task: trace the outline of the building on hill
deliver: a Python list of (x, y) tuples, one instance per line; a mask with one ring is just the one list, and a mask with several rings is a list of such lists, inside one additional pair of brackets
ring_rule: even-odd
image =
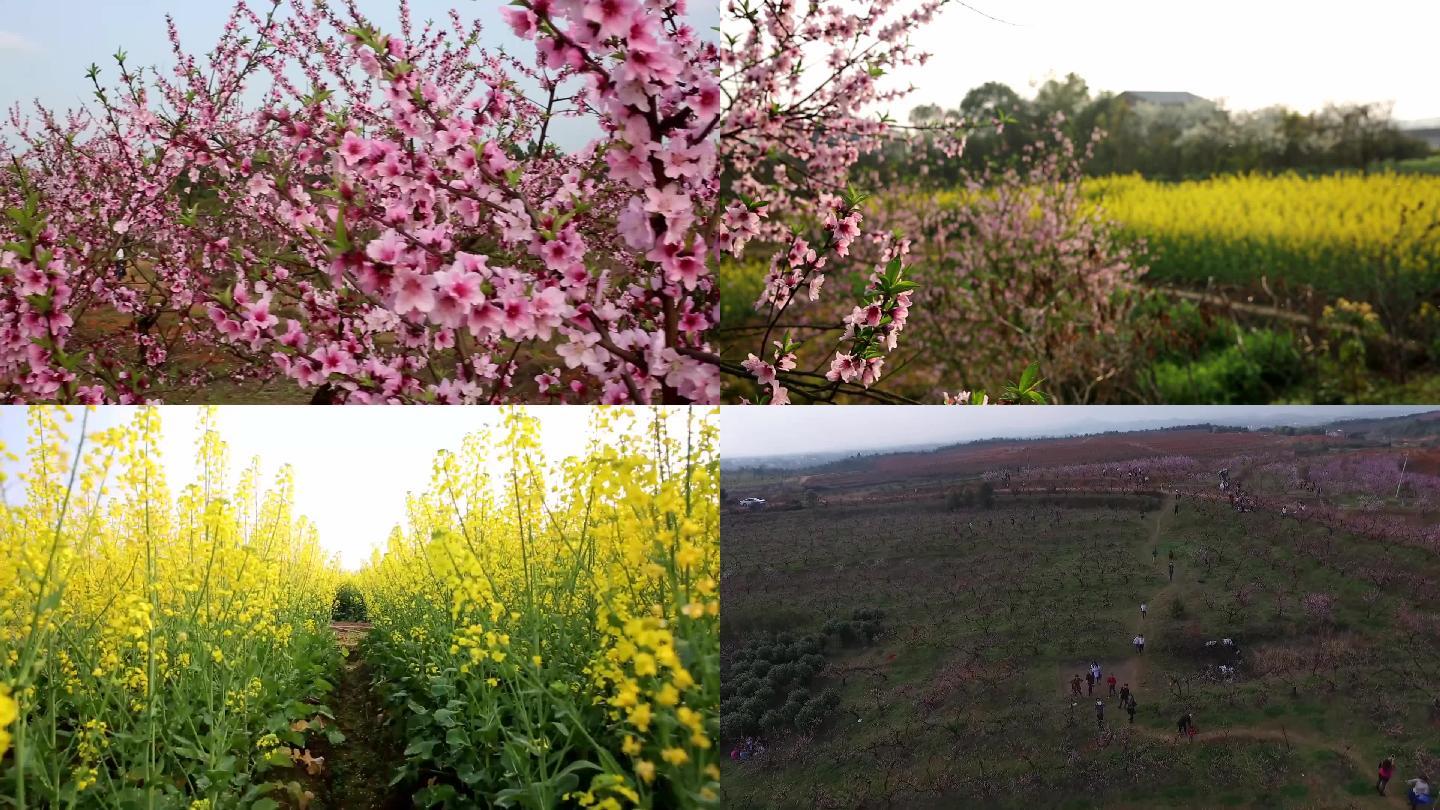
[(1120, 94), (1118, 98), (1132, 107), (1144, 104), (1165, 107), (1182, 107), (1197, 104), (1214, 106), (1213, 102), (1189, 92), (1159, 91), (1127, 91)]

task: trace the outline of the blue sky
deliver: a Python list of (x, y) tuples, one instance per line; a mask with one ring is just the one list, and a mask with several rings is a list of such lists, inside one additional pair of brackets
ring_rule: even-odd
[[(255, 456), (261, 459), (262, 480), (270, 483), (281, 465), (288, 464), (295, 470), (297, 509), (317, 526), (322, 546), (339, 555), (345, 566), (356, 570), (368, 560), (372, 548), (383, 547), (391, 528), (404, 521), (406, 492), (421, 492), (429, 487), (432, 461), (439, 450), (459, 450), (463, 438), (484, 426), (500, 424), (500, 409), (492, 407), (379, 407), (319, 408), (304, 406), (224, 406), (219, 409), (219, 431), (229, 446), (231, 478)], [(195, 479), (194, 448), (200, 411), (199, 406), (166, 406), (161, 409), (162, 453), (171, 494)], [(548, 459), (560, 460), (584, 451), (592, 407), (531, 407), (530, 412), (540, 418), (542, 449)], [(0, 441), (21, 459), (20, 465), (1, 465), (11, 474), (26, 468), (27, 422), (25, 406), (0, 406)], [(137, 408), (107, 405), (91, 412), (90, 431), (130, 422)], [(23, 503), (24, 494), (17, 475), (11, 475), (0, 495), (9, 504)], [(677, 435), (684, 435), (685, 407), (666, 408)], [(73, 409), (77, 417), (68, 430), (73, 441), (79, 434), (80, 409)], [(504, 459), (496, 459), (497, 472), (509, 469)], [(696, 408), (697, 425), (705, 410)]]
[[(91, 62), (100, 65), (110, 86), (119, 78), (112, 56), (120, 47), (127, 51), (131, 65), (156, 65), (166, 69), (173, 64), (165, 26), (165, 14), (173, 16), (188, 52), (205, 53), (218, 39), (233, 4), (228, 0), (0, 0), (0, 106), (7, 114), (13, 104), (38, 98), (46, 107), (66, 109), (92, 103), (91, 88), (84, 75)], [(479, 19), (486, 24), (485, 44), (529, 58), (534, 46), (516, 39), (497, 12), (505, 5), (495, 0), (411, 0), (412, 17), (418, 25), (429, 18), (448, 27), (448, 11), (455, 7), (465, 19)], [(357, 6), (383, 30), (398, 31), (398, 0), (358, 0)], [(698, 0), (689, 11), (695, 26), (706, 31), (718, 23), (718, 8), (714, 0)], [(557, 126), (556, 140), (570, 149), (582, 145), (592, 132), (577, 121)], [(256, 11), (268, 8), (267, 0), (251, 0)]]

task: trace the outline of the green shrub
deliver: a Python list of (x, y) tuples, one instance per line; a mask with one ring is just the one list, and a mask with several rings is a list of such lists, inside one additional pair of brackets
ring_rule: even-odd
[(332, 604), (332, 621), (343, 622), (366, 622), (368, 618), (364, 597), (361, 593), (353, 584), (345, 583), (338, 590)]
[(1273, 401), (1305, 379), (1307, 365), (1292, 333), (1267, 330), (1255, 330), (1244, 333), (1242, 340), (1192, 361), (1161, 361), (1152, 366), (1155, 384), (1162, 402), (1180, 403), (1235, 404)]

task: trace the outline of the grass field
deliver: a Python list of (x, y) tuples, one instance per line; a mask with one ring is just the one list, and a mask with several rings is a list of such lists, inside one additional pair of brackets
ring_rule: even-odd
[[(1382, 807), (1402, 804), (1373, 793), (1373, 771), (1380, 758), (1395, 755), (1404, 780), (1440, 762), (1437, 728), (1434, 651), (1417, 628), (1435, 620), (1440, 557), (1430, 550), (1364, 537), (1264, 511), (1242, 512), (1190, 490), (1178, 503), (1170, 493), (1048, 492), (1071, 473), (998, 490), (993, 507), (952, 509), (938, 494), (962, 478), (901, 479), (867, 488), (829, 488), (819, 508), (724, 514), (724, 719), (733, 735), (732, 715), (780, 706), (769, 728), (745, 729), (765, 742), (763, 755), (725, 763), (726, 807)], [(1093, 659), (1135, 689), (1138, 707), (1133, 726), (1103, 689), (1106, 726), (1098, 730), (1091, 696), (1071, 698), (1067, 682)], [(823, 637), (823, 664), (809, 681), (766, 695), (761, 673), (778, 667), (777, 647), (804, 644), (813, 633)], [(787, 690), (838, 697), (824, 720), (784, 723)], [(884, 614), (874, 635), (830, 632), (859, 608)], [(1205, 643), (1227, 637), (1240, 644), (1239, 675), (1223, 679), (1214, 665), (1238, 661)], [(1201, 732), (1192, 743), (1176, 741), (1175, 720), (1189, 710)], [(1148, 637), (1142, 656), (1129, 643), (1136, 631)], [(1165, 568), (1171, 551), (1177, 563), (1173, 584)], [(778, 486), (750, 478), (745, 490)]]

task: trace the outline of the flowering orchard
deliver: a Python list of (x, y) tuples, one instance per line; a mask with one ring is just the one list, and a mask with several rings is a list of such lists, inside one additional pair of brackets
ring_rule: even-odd
[[(686, 21), (686, 0), (520, 0), (502, 11), (504, 23), (535, 47), (523, 57), (485, 48), (485, 30), (457, 9), (442, 24), (415, 25), (401, 0), (399, 31), (380, 31), (348, 0), (238, 0), (218, 43), (198, 57), (170, 27), (176, 66), (167, 71), (137, 67), (117, 52), (118, 86), (107, 86), (92, 67), (95, 103), (86, 111), (11, 113), (17, 142), (0, 153), (0, 389), (2, 401), (142, 402), (158, 391), (207, 383), (220, 367), (240, 382), (285, 377), (321, 402), (714, 402), (719, 397), (719, 372), (705, 338), (719, 315), (709, 260), (717, 247), (738, 241), (712, 216), (718, 185), (713, 135), (721, 109), (717, 49)], [(578, 118), (600, 134), (584, 148), (566, 152), (551, 142), (553, 124)], [(181, 352), (208, 358), (197, 370), (172, 361)]]
[[(358, 578), (375, 626), (363, 649), (376, 672), (383, 698), (400, 719), (406, 740), (404, 773), (427, 786), (416, 800), (472, 807), (478, 801), (536, 809), (566, 806), (609, 808), (718, 806), (719, 605), (718, 418), (686, 413), (683, 430), (674, 432), (679, 415), (596, 412), (586, 455), (547, 465), (538, 450), (538, 423), (521, 412), (509, 413), (499, 431), (468, 437), (460, 449), (436, 457), (430, 490), (411, 499), (408, 524)], [(493, 458), (512, 459), (498, 469)]]
[[(896, 149), (957, 156), (974, 127), (1002, 123), (943, 121), (916, 126), (901, 125), (880, 111), (910, 91), (885, 82), (887, 72), (926, 61), (910, 42), (911, 34), (934, 21), (950, 0), (781, 3), (727, 0), (722, 28), (726, 41), (720, 74), (728, 99), (719, 129), (719, 148), (726, 187), (722, 190), (719, 246), (738, 264), (763, 277), (751, 318), (732, 311), (722, 332), (739, 362), (721, 361), (722, 370), (739, 378), (730, 397), (777, 404), (846, 400), (905, 402), (921, 397), (954, 402), (988, 402), (982, 391), (945, 395), (938, 384), (923, 392), (900, 391), (883, 383), (914, 358), (895, 358), (913, 310), (926, 304), (925, 282), (909, 266), (926, 260), (911, 255), (916, 234), (874, 215), (863, 189), (877, 181), (854, 168), (861, 158)], [(1035, 373), (997, 395), (997, 402), (1044, 401)], [(1031, 360), (1017, 351), (1006, 359), (1009, 373)], [(834, 278), (829, 300), (822, 302), (827, 280)]]
[[(286, 471), (268, 491), (250, 466), (229, 486), (227, 450), (207, 416), (197, 447), (197, 480), (171, 493), (158, 452), (159, 411), (142, 409), (128, 425), (85, 435), (68, 411), (31, 408), (24, 503), (0, 508), (0, 513), (0, 669), (0, 802), (11, 807), (274, 807), (288, 796), (301, 808), (307, 800), (292, 773), (323, 767), (310, 747), (323, 734), (334, 744), (344, 737), (324, 725), (331, 712), (323, 703), (339, 656), (327, 626), (337, 573), (322, 554), (311, 525), (292, 513), (293, 487)], [(20, 459), (5, 453), (6, 468)]]

